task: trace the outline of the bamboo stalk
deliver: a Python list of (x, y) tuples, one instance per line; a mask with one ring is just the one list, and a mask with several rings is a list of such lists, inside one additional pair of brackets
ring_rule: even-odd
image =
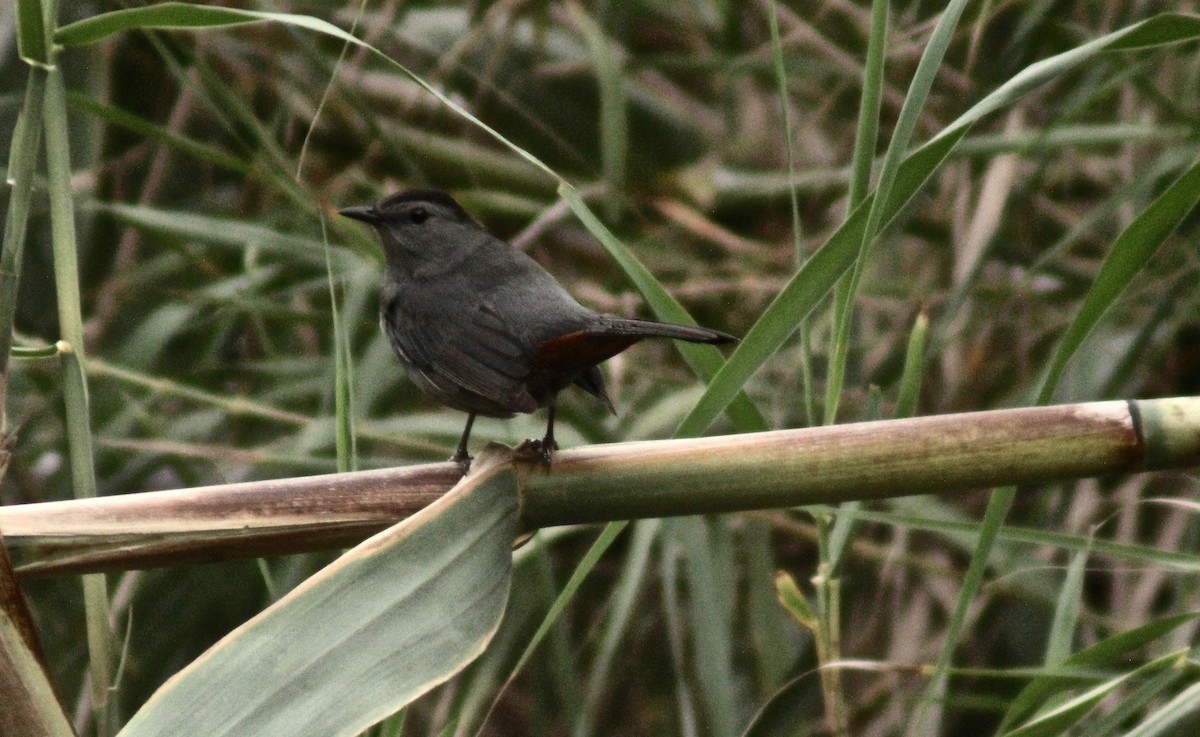
[[(58, 343), (63, 373), (63, 387), (68, 455), (73, 490), (77, 499), (90, 499), (97, 495), (89, 401), (85, 372), (85, 357), (74, 204), (71, 186), (71, 164), (63, 71), (59, 65), (48, 73), (42, 112), (53, 261), (59, 324), (63, 339)], [(106, 578), (101, 575), (86, 575), (81, 580), (84, 598), (95, 731), (101, 737), (117, 733), (116, 714), (110, 703), (116, 664), (115, 643), (109, 626), (110, 616)], [(57, 8), (52, 5), (50, 18), (56, 17)]]
[[(625, 519), (737, 511), (975, 489), (1200, 465), (1200, 397), (1117, 401), (993, 411), (695, 439), (597, 445), (557, 453), (552, 469), (522, 463), (522, 521), (525, 528)], [(27, 561), (17, 572), (25, 577), (295, 552), (347, 546), (415, 512), (447, 491), (460, 477), (454, 463), (437, 464), (15, 506), (0, 508), (0, 527), (9, 546)]]

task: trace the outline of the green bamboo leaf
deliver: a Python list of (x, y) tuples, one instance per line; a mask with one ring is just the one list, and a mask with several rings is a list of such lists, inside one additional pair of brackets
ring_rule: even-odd
[(923, 308), (915, 319), (908, 341), (903, 369), (898, 385), (899, 386), (894, 417), (898, 419), (915, 416), (922, 380), (924, 375), (925, 351), (929, 327), (929, 317)]
[(0, 428), (5, 427), (8, 365), (13, 339), (13, 331), (19, 291), (18, 287), (32, 199), (34, 175), (39, 157), (42, 129), (42, 110), (47, 73), (44, 69), (34, 67), (30, 71), (23, 105), (18, 115), (13, 129), (6, 176), (11, 185), (0, 251)]
[[(295, 260), (303, 260), (314, 266), (323, 263), (324, 241), (283, 232), (233, 219), (158, 208), (142, 205), (128, 205), (117, 203), (94, 203), (92, 207), (111, 214), (122, 221), (145, 229), (241, 250), (253, 247)], [(340, 269), (348, 268), (355, 259), (343, 250), (334, 250), (329, 254)]]
[[(1184, 668), (1171, 668), (1160, 672), (1123, 691), (1119, 700), (1114, 707), (1101, 717), (1089, 721), (1087, 733), (1096, 737), (1109, 737), (1117, 735), (1129, 736), (1126, 730), (1130, 724), (1137, 724), (1158, 705), (1166, 702), (1179, 683), (1193, 683), (1196, 679)], [(1178, 735), (1179, 731), (1168, 734)]]
[(168, 2), (144, 7), (124, 9), (101, 14), (63, 26), (54, 33), (55, 43), (65, 46), (79, 46), (95, 43), (115, 34), (131, 30), (148, 29), (178, 30), (215, 28), (271, 21), (283, 22), (334, 36), (359, 45), (360, 41), (336, 26), (314, 17), (294, 14), (250, 11), (177, 2)]
[(1055, 666), (1066, 660), (1070, 653), (1073, 644), (1083, 602), (1085, 565), (1091, 553), (1090, 543), (1088, 548), (1078, 552), (1073, 556), (1062, 585), (1049, 634), (1044, 662), (1048, 666)]
[(516, 479), (506, 454), (486, 451), (477, 459), (475, 471), (445, 496), (416, 515), (363, 542), (226, 637), (164, 685), (121, 731), (120, 737), (176, 736), (184, 734), (310, 737), (354, 736), (461, 670), (483, 651), (498, 627), (509, 593), (518, 504)]
[(334, 358), (335, 438), (338, 467), (339, 472), (358, 470), (357, 440), (354, 428), (354, 387), (353, 356), (335, 279), (330, 254), (332, 248), (326, 247), (327, 283), (330, 297), (331, 317), (333, 324)]
[(17, 35), (18, 51), (20, 58), (31, 65), (46, 66), (51, 63), (47, 39), (43, 6), (40, 0), (17, 0)]
[[(1128, 653), (1143, 647), (1200, 617), (1199, 611), (1164, 618), (1120, 633), (1097, 643), (1066, 658), (1059, 666), (1060, 670), (1113, 668), (1119, 670), (1127, 663)], [(1070, 677), (1051, 672), (1030, 682), (1011, 702), (998, 731), (1002, 734), (1009, 727), (1019, 721), (1027, 718), (1056, 695), (1085, 683), (1080, 677)]]
[[(853, 263), (864, 235), (868, 211), (873, 201), (873, 195), (866, 198), (822, 247), (811, 256), (766, 309), (710, 383), (705, 394), (676, 431), (676, 437), (698, 436), (738, 393), (749, 378), (788, 338), (798, 325)], [(911, 155), (901, 166), (892, 189), (892, 198), (883, 212), (885, 227), (932, 174), (968, 129), (962, 127), (957, 133), (937, 139)]]
[[(1000, 540), (1037, 546), (1052, 546), (1067, 551), (1077, 552), (1090, 549), (1093, 554), (1121, 560), (1166, 567), (1174, 571), (1186, 573), (1200, 573), (1200, 560), (1191, 552), (1177, 552), (1143, 545), (1127, 544), (1044, 530), (1005, 526), (1000, 533)], [(941, 519), (931, 519), (927, 513), (920, 515), (900, 514), (870, 510), (862, 510), (857, 514), (861, 520), (936, 533), (963, 550), (973, 547), (978, 531), (978, 523)], [(1029, 559), (1026, 566), (1036, 565), (1035, 559)]]
[[(559, 194), (593, 236), (597, 239), (647, 301), (656, 317), (666, 321), (688, 324), (696, 323), (679, 302), (668, 293), (646, 268), (586, 206), (575, 188), (564, 182), (559, 186)], [(676, 342), (676, 346), (697, 376), (710, 382), (723, 366), (720, 352), (715, 347)], [(748, 398), (736, 391), (721, 409), (730, 405), (730, 414), (738, 428), (744, 432), (767, 430), (767, 422)]]
[(1188, 14), (1166, 13), (1130, 27), (1124, 35), (1113, 43), (1110, 49), (1114, 51), (1124, 51), (1142, 49), (1194, 40), (1200, 33), (1200, 15)]
[(1053, 737), (1063, 734), (1087, 715), (1105, 698), (1121, 687), (1129, 683), (1159, 672), (1179, 662), (1185, 650), (1160, 657), (1119, 677), (1113, 678), (1102, 683), (1014, 730), (1004, 733), (1005, 737)]
[[(863, 238), (868, 213), (873, 197), (868, 197), (795, 275), (757, 321), (710, 384), (707, 391), (677, 431), (678, 436), (695, 436), (704, 430), (741, 389), (750, 376), (782, 345), (842, 273), (851, 265)], [(1077, 67), (1094, 58), (1099, 52), (1172, 44), (1200, 38), (1200, 16), (1166, 13), (1117, 31), (1066, 52), (1032, 64), (968, 110), (903, 162), (896, 174), (887, 207), (881, 212), (880, 229), (886, 228), (895, 213), (917, 193), (977, 120), (1011, 103), (1052, 78)]]
[(199, 142), (114, 106), (106, 105), (83, 94), (76, 92), (68, 92), (67, 100), (70, 107), (87, 113), (146, 138), (158, 141), (174, 148), (191, 157), (243, 174), (250, 173), (251, 164), (245, 159), (228, 154), (216, 148)]
[(1169, 702), (1146, 717), (1134, 728), (1125, 733), (1125, 737), (1171, 737), (1192, 732), (1195, 728), (1197, 714), (1200, 710), (1200, 683), (1196, 683), (1178, 694)]
[(889, 220), (884, 211), (922, 111), (942, 61), (966, 6), (966, 0), (951, 0), (937, 22), (913, 76), (884, 158), (876, 187), (876, 196), (872, 200), (852, 272), (847, 283), (839, 291), (834, 320), (836, 325), (829, 370), (829, 382), (825, 411), (825, 424), (834, 424), (838, 407), (848, 351), (850, 325), (853, 312), (852, 303), (869, 259), (870, 251)]
[(1162, 194), (1136, 217), (1119, 236), (1104, 261), (1082, 305), (1069, 326), (1052, 360), (1038, 400), (1041, 405), (1050, 401), (1067, 364), (1102, 317), (1162, 244), (1200, 200), (1200, 158)]
[(1200, 15), (1164, 13), (1105, 35), (1055, 56), (1033, 63), (1014, 76), (971, 108), (934, 137), (926, 146), (941, 138), (955, 134), (982, 118), (1007, 106), (1051, 79), (1094, 59), (1099, 52), (1126, 51), (1176, 44), (1200, 38)]

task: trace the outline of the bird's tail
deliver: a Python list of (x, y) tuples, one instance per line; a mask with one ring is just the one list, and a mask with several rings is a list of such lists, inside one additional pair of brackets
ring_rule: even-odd
[(738, 339), (726, 333), (707, 328), (604, 315), (598, 325), (591, 331), (613, 336), (648, 337), (659, 337), (708, 344), (724, 344), (736, 342)]

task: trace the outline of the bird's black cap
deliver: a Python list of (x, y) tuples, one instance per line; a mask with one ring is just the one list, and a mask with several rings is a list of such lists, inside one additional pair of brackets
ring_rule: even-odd
[(386, 211), (407, 203), (416, 202), (427, 202), (439, 204), (462, 214), (467, 215), (462, 207), (446, 192), (432, 188), (416, 188), (397, 192), (388, 196), (378, 203), (377, 210)]

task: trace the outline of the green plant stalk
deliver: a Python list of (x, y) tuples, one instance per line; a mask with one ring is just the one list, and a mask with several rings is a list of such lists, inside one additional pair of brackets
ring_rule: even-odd
[[(813, 628), (825, 710), (832, 735), (844, 734), (845, 721), (837, 717), (845, 715), (839, 670), (822, 667), (839, 658), (835, 643), (830, 641), (840, 629), (839, 607), (836, 598), (837, 582), (820, 573), (812, 580), (818, 588), (818, 615), (820, 619)], [(780, 37), (776, 2), (772, 0), (768, 4), (768, 17), (780, 108), (784, 124), (784, 139), (787, 162), (788, 189), (793, 227), (793, 247), (795, 262), (798, 268), (804, 262), (798, 188), (796, 184), (794, 141), (787, 83), (787, 76)], [(810, 316), (801, 316), (799, 327), (800, 364), (803, 381), (802, 396), (809, 426), (815, 424), (816, 413), (814, 377), (812, 367)], [(819, 529), (819, 570), (829, 572), (833, 567), (827, 559), (828, 525), (820, 524)]]
[(1010, 485), (994, 490), (991, 495), (979, 531), (979, 536), (961, 586), (960, 593), (945, 634), (930, 680), (920, 698), (913, 717), (907, 726), (907, 734), (916, 737), (940, 732), (941, 709), (953, 659), (965, 625), (969, 607), (982, 585), (994, 543), (1015, 498), (1016, 486)]
[(830, 568), (823, 563), (818, 565), (818, 572), (812, 579), (817, 596), (818, 627), (814, 633), (818, 648), (821, 667), (819, 672), (825, 709), (827, 727), (831, 734), (839, 736), (849, 735), (848, 727), (849, 721), (841, 675), (841, 669), (834, 664), (841, 660), (840, 641), (840, 579), (831, 574)]
[(660, 591), (665, 632), (673, 668), (676, 703), (676, 712), (682, 726), (680, 732), (685, 735), (695, 735), (700, 733), (697, 724), (699, 720), (697, 707), (692, 697), (692, 687), (683, 676), (687, 671), (687, 660), (684, 644), (686, 627), (682, 610), (679, 562), (681, 556), (674, 549), (660, 549)]
[[(98, 735), (114, 734), (116, 730), (116, 713), (110, 708), (109, 697), (113, 682), (114, 647), (109, 623), (109, 604), (105, 574), (82, 575), (81, 583), (83, 588), (92, 688), (93, 707)], [(95, 498), (95, 484), (91, 459), (92, 436), (87, 423), (87, 387), (79, 357), (66, 342), (60, 342), (64, 404), (67, 408), (68, 426), (67, 430), (70, 453), (73, 485), (77, 499)], [(86, 462), (75, 460), (82, 457)]]
[(1168, 457), (1184, 465), (1200, 463), (1200, 433), (1182, 428), (1200, 423), (1200, 397), (1126, 402), (1120, 401), (935, 416), (682, 441), (677, 447), (662, 441), (587, 447), (561, 453), (549, 473), (533, 469), (524, 483), (527, 489), (523, 517), (529, 527), (576, 522), (722, 512), (988, 487), (1165, 467)]
[[(784, 138), (787, 161), (788, 193), (790, 201), (793, 229), (793, 248), (797, 265), (803, 262), (802, 231), (799, 206), (799, 189), (796, 185), (794, 142), (787, 84), (787, 75), (782, 50), (776, 5), (773, 0), (768, 5), (772, 52), (781, 110), (784, 126)], [(806, 317), (801, 319), (800, 359), (803, 382), (803, 397), (808, 424), (812, 425), (815, 412), (811, 351), (808, 322)]]
[[(579, 714), (583, 706), (583, 695), (577, 654), (569, 628), (569, 619), (563, 616), (560, 608), (547, 636), (549, 642), (542, 650), (545, 665), (552, 675), (545, 683), (545, 694), (566, 713)], [(545, 536), (534, 535), (530, 543), (530, 568), (534, 569), (535, 585), (539, 587), (547, 600), (558, 598), (560, 586), (550, 548), (546, 543)], [(517, 674), (509, 672), (510, 679)]]
[(799, 331), (800, 351), (800, 366), (803, 385), (803, 404), (805, 411), (805, 424), (810, 427), (817, 424), (816, 413), (816, 392), (812, 356), (811, 323), (807, 316), (802, 319)]
[[(61, 68), (57, 67), (48, 74), (43, 114), (55, 277), (60, 331), (64, 339), (60, 346), (63, 369), (62, 377), (72, 484), (76, 498), (96, 497), (96, 486), (86, 380), (84, 371), (83, 334), (73, 207), (65, 93)], [(107, 584), (103, 574), (93, 574), (82, 578), (87, 625), (94, 710), (98, 736), (103, 737), (115, 733), (116, 713), (109, 706), (114, 656), (109, 620)]]
[[(885, 0), (873, 0), (871, 22), (849, 184), (847, 215), (867, 198), (879, 126), (889, 3)], [(859, 501), (844, 503), (834, 525), (818, 524), (820, 567), (822, 573), (813, 580), (818, 587), (818, 612), (822, 622), (816, 634), (825, 655), (833, 661), (840, 660), (840, 585), (837, 576), (844, 551), (851, 534)], [(834, 288), (832, 321), (823, 418), (823, 424), (830, 425), (835, 422), (843, 388), (848, 348), (848, 334), (840, 328), (849, 324), (856, 281), (852, 274), (843, 274), (837, 281)], [(848, 717), (839, 670), (835, 668), (820, 671), (828, 727), (833, 734), (845, 734), (848, 729)], [(865, 249), (860, 252), (859, 261), (865, 260)]]
[[(333, 330), (335, 412), (335, 442), (338, 470), (344, 473), (358, 468), (357, 443), (354, 431), (353, 366), (350, 343), (341, 311), (337, 286), (335, 279), (325, 217), (320, 217), (325, 260), (325, 267)], [(303, 188), (303, 171), (309, 144), (318, 120), (327, 103), (338, 73), (350, 48), (350, 43), (344, 42), (332, 71), (330, 80), (323, 90), (319, 103), (304, 137), (300, 152), (297, 158), (295, 180), (298, 187)], [(351, 30), (356, 29), (366, 4), (360, 5)]]
[[(688, 440), (656, 441), (591, 446), (559, 452), (550, 471), (522, 463), (523, 528), (642, 518), (740, 511), (939, 493), (1200, 465), (1200, 397), (1090, 403), (914, 418)], [(54, 553), (18, 569), (21, 576), (168, 565), (187, 560), (246, 557), (341, 547), (377, 531), (438, 499), (461, 475), (454, 464), (446, 463), (113, 496), (93, 499), (0, 507), (0, 525), (15, 553), (52, 545)]]
[(351, 351), (349, 341), (339, 306), (339, 300), (331, 264), (328, 260), (329, 247), (326, 246), (327, 276), (333, 325), (333, 330), (335, 369), (334, 376), (335, 394), (335, 441), (338, 469), (341, 473), (356, 470), (358, 465), (356, 436), (354, 430), (353, 374)]
[[(888, 0), (875, 0), (872, 4), (871, 24), (853, 156), (851, 165), (848, 195), (848, 212), (852, 212), (868, 195), (878, 133), (884, 75), (884, 48), (886, 44)], [(846, 358), (848, 347), (839, 329), (831, 330), (824, 417), (823, 424), (831, 424), (835, 421), (843, 384)], [(837, 280), (833, 302), (834, 306), (833, 325), (840, 326), (848, 320), (852, 309), (853, 279), (847, 274)]]
[[(772, 52), (779, 98), (784, 126), (784, 140), (787, 159), (788, 178), (791, 183), (796, 179), (792, 125), (787, 87), (787, 77), (781, 45), (776, 5), (775, 1), (768, 2), (768, 14)], [(793, 246), (797, 263), (802, 262), (802, 234), (797, 190), (795, 186), (790, 186), (789, 191), (793, 228)]]
[(232, 397), (194, 388), (171, 380), (155, 376), (150, 376), (110, 363), (102, 358), (94, 357), (88, 361), (86, 368), (88, 376), (109, 378), (127, 385), (144, 389), (156, 395), (177, 397), (216, 408), (233, 416), (249, 416), (293, 426), (304, 426), (314, 421), (312, 417), (279, 409), (270, 405), (240, 396)]
[[(827, 524), (825, 519), (818, 510), (810, 508), (809, 513), (814, 515), (817, 526), (820, 561), (827, 566), (826, 576), (831, 579), (840, 573), (840, 566), (844, 559), (844, 554), (851, 542), (851, 537), (862, 507), (861, 500), (851, 500), (841, 504), (836, 511), (832, 525)], [(873, 385), (868, 395), (867, 420), (876, 420), (880, 418), (879, 405), (881, 401), (881, 392)]]
[(35, 66), (30, 69), (24, 104), (14, 127), (7, 172), (10, 188), (9, 204), (4, 225), (3, 242), (0, 246), (0, 440), (7, 431), (7, 399), (8, 373), (22, 259), (42, 129), (41, 122), (47, 72), (42, 68)]

